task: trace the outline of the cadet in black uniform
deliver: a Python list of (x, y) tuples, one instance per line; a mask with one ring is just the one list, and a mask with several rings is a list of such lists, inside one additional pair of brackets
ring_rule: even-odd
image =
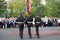
[(18, 23), (19, 29), (19, 35), (21, 38), (22, 40), (23, 38), (23, 36), (24, 24), (25, 19), (21, 13), (19, 17), (18, 17), (16, 21), (18, 21), (15, 23)]
[(27, 20), (27, 21), (28, 33), (30, 37), (31, 38), (32, 38), (31, 31), (31, 27), (33, 24), (32, 25), (33, 19), (34, 18), (30, 15), (28, 15)]
[(35, 21), (36, 33), (37, 38), (39, 38), (39, 27), (41, 24), (41, 18), (37, 15), (36, 14)]

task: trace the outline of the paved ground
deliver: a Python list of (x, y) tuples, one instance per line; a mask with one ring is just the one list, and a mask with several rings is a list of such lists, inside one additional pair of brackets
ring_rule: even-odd
[[(60, 40), (60, 27), (47, 27), (41, 28), (40, 26), (39, 31), (40, 37), (41, 38), (37, 39), (35, 35), (36, 33), (35, 32), (35, 28), (34, 27), (30, 29), (32, 29), (31, 33), (32, 31), (32, 37), (33, 35), (32, 39), (29, 39), (28, 32), (26, 31), (28, 31), (26, 27), (24, 30), (24, 39), (23, 40)], [(1, 27), (0, 32), (0, 40), (21, 40), (18, 35), (19, 35), (19, 32), (18, 28), (14, 28), (2, 29)]]

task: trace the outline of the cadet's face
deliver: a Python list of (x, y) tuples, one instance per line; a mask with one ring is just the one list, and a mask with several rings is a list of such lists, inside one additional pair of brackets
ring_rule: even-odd
[(37, 14), (36, 16), (38, 16)]
[(30, 16), (32, 15), (27, 15)]
[(21, 15), (17, 16), (20, 17), (20, 16)]

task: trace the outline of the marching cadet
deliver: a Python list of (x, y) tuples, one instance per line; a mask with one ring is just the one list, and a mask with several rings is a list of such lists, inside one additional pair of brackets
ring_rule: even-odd
[(19, 30), (19, 35), (22, 40), (23, 38), (23, 36), (24, 24), (25, 19), (22, 14), (20, 14), (16, 21), (17, 24), (18, 22)]
[(33, 26), (32, 21), (33, 23), (33, 17), (30, 15), (32, 14), (28, 15), (27, 19), (27, 23), (28, 31), (29, 37), (32, 38), (31, 31), (31, 26)]
[(36, 14), (35, 21), (36, 33), (37, 38), (39, 38), (39, 27), (41, 24), (41, 18), (37, 15)]

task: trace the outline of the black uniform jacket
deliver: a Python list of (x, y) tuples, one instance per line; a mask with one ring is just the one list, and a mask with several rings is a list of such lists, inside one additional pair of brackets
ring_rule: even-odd
[(25, 18), (23, 17), (18, 17), (16, 21), (17, 22), (19, 26), (23, 26), (24, 24)]
[(35, 17), (35, 26), (38, 26), (38, 28), (41, 24), (41, 18), (39, 17)]
[(31, 26), (32, 26), (33, 18), (32, 16), (28, 17), (27, 18), (27, 24)]

